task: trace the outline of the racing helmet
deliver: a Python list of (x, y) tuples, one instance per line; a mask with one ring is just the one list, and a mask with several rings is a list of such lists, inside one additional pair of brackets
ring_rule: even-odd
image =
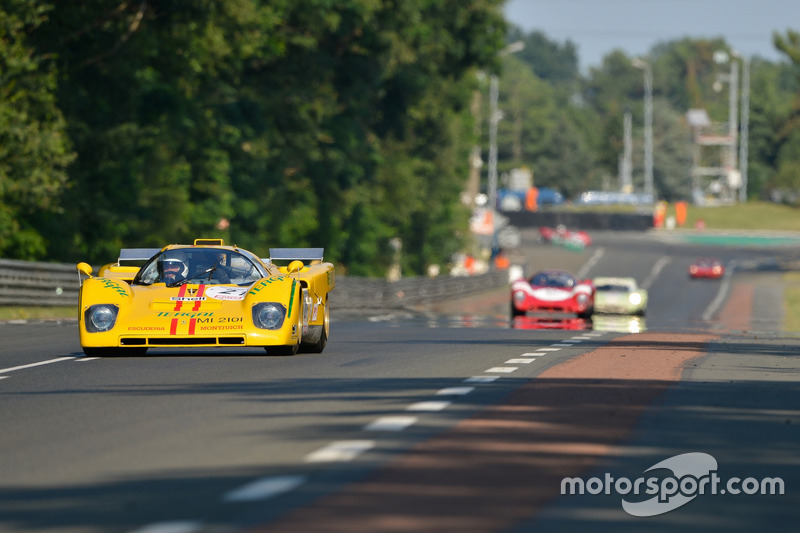
[(185, 253), (178, 251), (167, 251), (160, 256), (157, 263), (159, 276), (160, 280), (164, 278), (165, 271), (165, 267), (171, 268), (178, 267), (176, 275), (177, 278), (184, 278), (188, 275), (189, 269), (187, 259)]

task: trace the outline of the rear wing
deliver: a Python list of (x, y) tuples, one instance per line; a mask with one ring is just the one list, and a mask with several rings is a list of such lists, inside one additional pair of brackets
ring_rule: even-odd
[(98, 277), (103, 277), (119, 279), (130, 283), (138, 272), (143, 263), (161, 251), (161, 248), (126, 248), (120, 250), (117, 262), (102, 266), (98, 271)]
[(323, 256), (324, 248), (270, 248), (270, 257), (267, 259), (262, 259), (267, 263), (273, 263), (276, 261), (292, 261), (297, 260), (307, 262), (323, 261)]
[(146, 261), (162, 250), (159, 248), (125, 248), (120, 250), (117, 265), (123, 266), (123, 262), (133, 262)]

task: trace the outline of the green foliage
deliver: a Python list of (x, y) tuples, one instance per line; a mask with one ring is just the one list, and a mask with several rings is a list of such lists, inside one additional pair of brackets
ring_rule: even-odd
[[(524, 166), (534, 169), (535, 184), (556, 188), (571, 198), (586, 189), (614, 187), (623, 146), (622, 117), (627, 108), (634, 114), (634, 183), (641, 183), (644, 78), (621, 50), (608, 55), (601, 66), (581, 76), (574, 44), (553, 42), (542, 33), (508, 29), (501, 12), (502, 0), (338, 0), (154, 0), (126, 3), (7, 0), (0, 10), (0, 253), (8, 258), (107, 261), (123, 246), (153, 246), (217, 236), (260, 253), (277, 246), (324, 246), (327, 258), (351, 274), (382, 276), (397, 258), (391, 243), (402, 242), (401, 266), (405, 275), (423, 274), (430, 264), (443, 264), (466, 245), (469, 210), (458, 201), (469, 174), (469, 155), (473, 145), (488, 146), (488, 74), (500, 76), (499, 171)], [(723, 40), (683, 40), (656, 45), (646, 59), (653, 66), (655, 183), (658, 193), (669, 200), (688, 197), (691, 156), (685, 113), (690, 108), (706, 108), (714, 121), (726, 121), (728, 95), (713, 88), (730, 67), (713, 62), (714, 51), (729, 48)], [(791, 30), (774, 41), (793, 63), (752, 62), (749, 187), (752, 196), (799, 188), (800, 136), (800, 40)], [(506, 42), (524, 40), (524, 50), (502, 58), (498, 53)], [(476, 91), (484, 96), (475, 116), (469, 107)]]
[(47, 240), (35, 227), (43, 214), (59, 213), (59, 199), (67, 185), (66, 168), (74, 158), (66, 135), (64, 119), (56, 104), (55, 92), (57, 72), (44, 56), (36, 52), (28, 38), (28, 32), (43, 23), (48, 10), (47, 6), (31, 6), (25, 0), (12, 0), (0, 9), (0, 116), (0, 255), (8, 257), (20, 256), (31, 259), (43, 258), (47, 250)]
[[(468, 170), (466, 154), (475, 141), (467, 111), (476, 68), (493, 68), (506, 31), (499, 0), (382, 2), (377, 0), (223, 1), (158, 0), (110, 5), (100, 0), (79, 3), (58, 2), (30, 39), (37, 52), (50, 58), (51, 85), (65, 118), (65, 128), (79, 156), (69, 171), (69, 190), (59, 199), (70, 217), (44, 216), (35, 233), (52, 238), (46, 250), (52, 259), (106, 261), (122, 246), (156, 246), (171, 242), (186, 242), (198, 236), (220, 236), (256, 251), (278, 246), (325, 246), (327, 257), (355, 274), (382, 275), (393, 259), (389, 241), (398, 237), (404, 242), (404, 266), (409, 274), (422, 273), (429, 263), (444, 263), (461, 243), (453, 236), (464, 232), (468, 215), (456, 206)], [(26, 2), (17, 2), (13, 11), (23, 13)], [(27, 255), (16, 245), (13, 254)]]

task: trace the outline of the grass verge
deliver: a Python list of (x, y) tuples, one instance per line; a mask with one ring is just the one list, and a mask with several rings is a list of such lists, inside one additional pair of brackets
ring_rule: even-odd
[(785, 284), (784, 297), (784, 319), (783, 330), (786, 332), (800, 332), (800, 272), (790, 272), (783, 275), (783, 280)]
[(58, 307), (23, 307), (10, 306), (6, 307), (0, 307), (0, 321), (11, 320), (29, 320), (52, 319), (77, 319), (78, 315), (78, 310), (77, 306)]

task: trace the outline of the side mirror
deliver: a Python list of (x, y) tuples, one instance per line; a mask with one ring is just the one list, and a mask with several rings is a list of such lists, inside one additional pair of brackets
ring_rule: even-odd
[(77, 264), (77, 270), (82, 273), (89, 277), (92, 277), (92, 268), (88, 263), (82, 262)]

